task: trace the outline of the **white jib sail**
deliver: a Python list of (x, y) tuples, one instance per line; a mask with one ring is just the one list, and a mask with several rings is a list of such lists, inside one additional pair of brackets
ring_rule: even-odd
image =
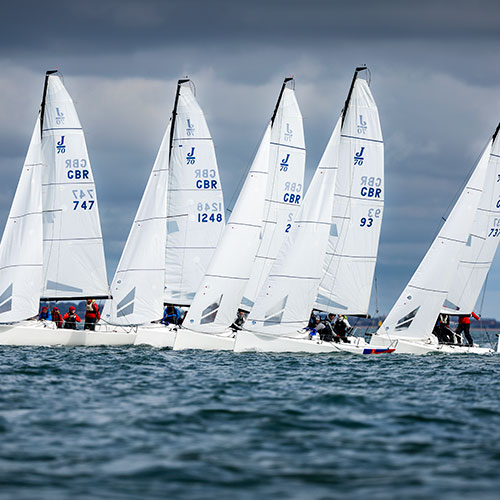
[(219, 333), (227, 329), (233, 322), (245, 288), (248, 282), (259, 243), (259, 235), (261, 231), (268, 176), (271, 129), (270, 124), (267, 128), (258, 150), (212, 260), (185, 319), (184, 324), (187, 328), (209, 333)]
[(277, 335), (292, 335), (299, 329), (307, 325), (323, 271), (323, 264), (329, 235), (336, 178), (337, 177), (341, 119), (339, 119), (312, 180), (303, 202), (294, 220), (288, 236), (284, 242), (277, 257), (249, 315), (245, 328), (252, 331), (269, 333)]
[(203, 112), (196, 100), (189, 82), (179, 83), (177, 107), (174, 111), (168, 190), (167, 213), (166, 261), (164, 303), (187, 305), (191, 303), (210, 262), (224, 226), (224, 214), (223, 195), (220, 182), (214, 146)]
[(167, 191), (170, 148), (170, 122), (169, 122), (131, 229), (111, 286), (112, 301), (107, 301), (103, 317), (111, 323), (132, 325), (143, 324), (162, 317), (165, 264), (166, 219)]
[[(489, 151), (485, 151), (470, 178), (449, 216), (406, 287), (391, 310), (376, 334), (395, 338), (399, 338), (419, 340), (429, 338), (432, 331), (457, 269), (458, 263), (472, 228), (478, 205), (482, 195), (489, 158)], [(488, 182), (497, 181), (488, 178)]]
[(250, 310), (267, 276), (283, 242), (292, 225), (293, 220), (302, 201), (304, 188), (305, 146), (302, 116), (296, 99), (294, 90), (285, 86), (282, 93), (272, 125), (271, 136), (270, 162), (266, 204), (265, 202), (263, 225), (261, 240), (252, 271), (250, 279), (245, 290), (241, 305), (245, 310)]
[(109, 295), (102, 237), (95, 186), (83, 131), (72, 100), (58, 75), (49, 75), (48, 79), (42, 135), (42, 159), (45, 166), (42, 175), (43, 188), (42, 193), (44, 253), (44, 276), (42, 297), (47, 298), (81, 297), (90, 296), (100, 297)]
[(38, 117), (23, 168), (0, 245), (0, 322), (15, 322), (32, 317), (38, 313), (42, 276), (43, 261), (42, 232), (41, 161), (41, 143), (40, 120)]
[(356, 78), (341, 132), (339, 170), (336, 183), (334, 204), (328, 246), (324, 266), (324, 274), (319, 287), (315, 308), (333, 313), (366, 315), (368, 311), (378, 250), (384, 203), (384, 146), (377, 107), (366, 80), (360, 78)]
[(465, 247), (449, 292), (443, 306), (443, 312), (450, 314), (470, 314), (473, 310), (485, 281), (495, 255), (500, 239), (500, 182), (498, 181), (500, 173), (500, 140), (498, 134), (492, 146), (489, 160), (485, 186), (472, 228)]

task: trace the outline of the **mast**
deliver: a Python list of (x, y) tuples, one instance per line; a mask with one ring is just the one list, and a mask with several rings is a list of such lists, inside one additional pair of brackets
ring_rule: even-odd
[(271, 126), (275, 124), (274, 123), (281, 100), (285, 89), (288, 83), (294, 81), (294, 77), (286, 77), (283, 82), (275, 108), (273, 112), (273, 114), (271, 118)]
[(358, 73), (365, 70), (368, 70), (367, 66), (363, 64), (363, 66), (356, 67), (351, 84), (345, 103), (342, 112), (342, 124), (343, 126), (351, 98), (354, 87), (355, 82), (358, 76)]
[(500, 130), (500, 123), (499, 123), (492, 137), (492, 139), (494, 142)]
[(46, 73), (44, 84), (43, 94), (42, 98), (40, 114), (40, 129), (41, 137), (43, 134), (43, 126), (45, 110), (46, 100), (49, 76), (58, 72), (58, 70), (47, 70)]
[(175, 129), (175, 124), (176, 120), (178, 103), (179, 99), (181, 86), (182, 84), (190, 82), (189, 77), (184, 79), (179, 79), (178, 81), (173, 111), (172, 112), (172, 119), (170, 133), (170, 149), (169, 160), (172, 153), (174, 133)]

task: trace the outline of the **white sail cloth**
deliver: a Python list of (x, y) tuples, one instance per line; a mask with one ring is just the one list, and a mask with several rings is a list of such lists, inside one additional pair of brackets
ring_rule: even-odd
[(293, 88), (285, 87), (277, 106), (277, 110), (272, 123), (269, 175), (261, 239), (250, 278), (246, 287), (242, 301), (242, 308), (250, 310), (270, 270), (302, 201), (304, 188), (305, 146), (302, 116), (296, 98)]
[(324, 274), (319, 287), (315, 308), (333, 313), (366, 315), (368, 311), (377, 256), (384, 204), (384, 146), (377, 107), (367, 82), (363, 79), (356, 77), (342, 127), (340, 142), (339, 170), (336, 182), (335, 195), (328, 246), (324, 266)]
[[(391, 310), (377, 333), (392, 339), (400, 338), (414, 340), (422, 340), (430, 337), (432, 331), (444, 301), (447, 296), (462, 253), (473, 224), (484, 187), (490, 151), (487, 147), (449, 216), (406, 287)], [(497, 179), (488, 179), (487, 182), (493, 182)]]
[(44, 261), (42, 297), (54, 299), (68, 297), (109, 296), (102, 236), (97, 201), (96, 191), (83, 131), (73, 102), (58, 75), (50, 74), (48, 78), (44, 108), (42, 138), (42, 162), (47, 166), (43, 169), (42, 178), (43, 233), (44, 251)]
[(227, 329), (233, 321), (251, 272), (258, 246), (260, 242), (259, 235), (261, 231), (268, 176), (271, 133), (271, 125), (269, 125), (265, 133), (217, 248), (186, 317), (184, 324), (187, 328), (208, 333), (220, 333)]
[(223, 198), (214, 146), (203, 112), (196, 100), (189, 82), (179, 84), (176, 110), (174, 112), (167, 199), (167, 228), (164, 302), (182, 305), (191, 304), (219, 240), (225, 222)]
[(300, 208), (267, 278), (262, 287), (245, 325), (246, 330), (269, 333), (276, 335), (289, 335), (307, 325), (323, 270), (323, 264), (330, 228), (335, 185), (337, 174), (341, 123), (339, 119)]
[(161, 317), (163, 313), (163, 295), (165, 275), (165, 257), (167, 186), (168, 182), (171, 126), (169, 122), (154, 164), (113, 280), (111, 287), (112, 300), (107, 302), (102, 316), (114, 324), (136, 325), (146, 323)]
[(0, 322), (15, 322), (29, 318), (38, 313), (42, 277), (43, 257), (42, 237), (41, 156), (41, 144), (40, 121), (38, 117), (18, 185), (0, 245)]
[(500, 240), (500, 185), (498, 181), (500, 174), (500, 139), (498, 134), (495, 141), (487, 146), (487, 151), (491, 148), (486, 176), (486, 181), (473, 225), (448, 294), (443, 306), (443, 312), (450, 314), (470, 314), (474, 308), (490, 268)]

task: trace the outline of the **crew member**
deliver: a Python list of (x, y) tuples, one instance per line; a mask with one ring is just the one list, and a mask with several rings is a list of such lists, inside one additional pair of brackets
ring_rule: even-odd
[(47, 306), (43, 306), (41, 309), (41, 310), (38, 317), (39, 320), (44, 320), (51, 321), (52, 319), (52, 317), (50, 311), (49, 311)]
[(95, 325), (98, 320), (100, 320), (100, 314), (99, 309), (94, 299), (87, 299), (85, 317), (84, 330), (90, 330), (95, 331)]
[(62, 328), (63, 324), (63, 318), (60, 313), (58, 307), (54, 306), (52, 310), (52, 322), (53, 320), (56, 324), (57, 328)]
[(171, 304), (167, 304), (165, 308), (163, 317), (160, 323), (167, 325), (169, 324), (180, 325), (182, 321), (181, 322), (182, 315), (181, 317), (181, 312), (178, 308)]
[(67, 329), (72, 329), (76, 330), (77, 329), (76, 322), (80, 323), (81, 321), (80, 317), (76, 314), (76, 310), (74, 306), (70, 306), (68, 311), (63, 317), (64, 321), (64, 328)]
[(344, 315), (338, 315), (334, 323), (334, 331), (337, 336), (345, 343), (351, 343), (347, 338), (347, 333), (350, 331), (351, 327), (346, 316)]
[(232, 329), (236, 331), (242, 329), (243, 324), (244, 324), (246, 319), (244, 311), (238, 309), (237, 316), (235, 320), (231, 326)]
[(467, 341), (467, 345), (472, 348), (473, 344), (473, 340), (470, 334), (470, 316), (474, 317), (478, 322), (481, 318), (472, 311), (471, 315), (464, 316), (460, 316), (457, 329), (455, 333), (459, 336), (463, 332)]

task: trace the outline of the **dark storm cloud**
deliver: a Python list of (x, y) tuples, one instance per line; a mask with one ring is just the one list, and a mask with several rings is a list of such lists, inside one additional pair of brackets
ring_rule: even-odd
[(500, 4), (493, 0), (482, 0), (471, 2), (467, 0), (445, 1), (359, 0), (355, 2), (319, 0), (239, 1), (177, 0), (173, 1), (89, 0), (76, 2), (47, 0), (42, 2), (10, 2), (2, 8), (2, 29), (0, 33), (1, 52), (29, 50), (77, 50), (89, 53), (101, 50), (120, 52), (154, 48), (163, 43), (173, 44), (177, 47), (193, 46), (202, 42), (212, 44), (224, 43), (228, 49), (238, 43), (295, 45), (305, 43), (309, 45), (333, 38), (371, 39), (452, 38), (463, 40), (470, 38), (496, 38), (500, 32)]
[[(6, 218), (40, 101), (44, 70), (59, 65), (84, 127), (96, 182), (109, 272), (113, 274), (143, 190), (172, 107), (176, 78), (188, 74), (196, 83), (198, 99), (205, 112), (214, 139), (227, 204), (233, 200), (273, 108), (283, 76), (295, 74), (297, 99), (303, 112), (307, 149), (307, 182), (311, 177), (344, 101), (355, 65), (366, 62), (372, 70), (372, 89), (380, 111), (386, 154), (386, 205), (377, 270), (381, 309), (387, 311), (416, 267), (439, 228), (439, 224), (500, 117), (500, 68), (498, 61), (500, 34), (500, 3), (496, 1), (356, 1), (261, 1), (245, 2), (175, 1), (109, 1), (19, 2), (3, 5), (0, 20), (0, 170), (3, 178), (0, 193), (0, 226)], [(500, 299), (500, 287), (491, 279), (493, 293), (485, 308), (495, 314), (495, 300)]]

